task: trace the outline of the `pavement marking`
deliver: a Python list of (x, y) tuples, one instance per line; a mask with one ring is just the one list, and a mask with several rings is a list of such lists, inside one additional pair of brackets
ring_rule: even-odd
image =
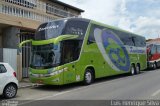
[(153, 97), (159, 94), (160, 93), (160, 89), (158, 90), (151, 95)]
[[(71, 90), (67, 91), (65, 91), (60, 93), (54, 94), (50, 96), (46, 96), (35, 100), (43, 100), (51, 97), (55, 97), (61, 95), (71, 92)], [(75, 90), (76, 90), (76, 89), (75, 88)], [(74, 91), (74, 90), (73, 89), (73, 91)]]

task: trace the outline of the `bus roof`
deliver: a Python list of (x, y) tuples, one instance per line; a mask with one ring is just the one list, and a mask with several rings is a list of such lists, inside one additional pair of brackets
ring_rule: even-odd
[[(125, 30), (117, 27), (112, 26), (102, 23), (89, 19), (85, 18), (71, 17), (68, 18), (58, 19), (54, 21), (61, 20), (79, 20), (93, 23), (99, 25), (109, 28), (114, 29), (120, 31), (121, 31), (132, 34), (136, 36), (144, 37), (145, 39), (145, 37), (131, 32)], [(52, 22), (52, 21), (51, 20), (51, 22)], [(46, 21), (46, 23), (47, 23), (47, 22)]]

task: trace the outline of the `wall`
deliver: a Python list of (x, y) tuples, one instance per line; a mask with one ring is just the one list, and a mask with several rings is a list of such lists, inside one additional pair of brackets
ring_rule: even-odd
[(0, 27), (0, 62), (4, 61), (3, 60), (3, 55), (2, 42), (2, 29)]
[(17, 49), (3, 48), (3, 62), (7, 63), (11, 64), (10, 65), (14, 70), (15, 71), (17, 72)]
[(17, 33), (20, 33), (20, 29), (15, 27), (6, 27), (8, 28), (3, 28), (3, 34), (2, 32), (3, 36), (2, 43), (3, 49), (0, 49), (0, 61), (9, 63), (14, 69), (17, 73), (17, 77), (20, 82), (22, 78), (22, 59), (21, 52), (20, 54), (19, 52), (17, 56), (18, 49), (17, 51), (18, 48), (19, 50), (18, 45), (20, 41), (18, 40), (20, 40), (18, 36), (17, 37)]
[(2, 48), (2, 29), (0, 27), (0, 48)]
[(17, 35), (19, 32), (20, 34), (20, 29), (15, 27), (8, 27), (4, 29), (3, 34), (3, 48), (11, 48), (18, 49), (19, 39)]

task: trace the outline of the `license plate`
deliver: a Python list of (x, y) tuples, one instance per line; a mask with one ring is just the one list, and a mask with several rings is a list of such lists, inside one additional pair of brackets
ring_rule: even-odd
[(42, 84), (43, 84), (43, 81), (42, 80), (38, 80), (37, 83)]

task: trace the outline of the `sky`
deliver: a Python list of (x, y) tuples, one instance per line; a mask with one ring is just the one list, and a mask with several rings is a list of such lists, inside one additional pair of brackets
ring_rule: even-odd
[(83, 18), (87, 18), (106, 24), (117, 27), (146, 37), (146, 39), (151, 39), (160, 37), (160, 0), (59, 0), (65, 3), (67, 3), (71, 5), (79, 8), (85, 10), (85, 12), (81, 14)]

